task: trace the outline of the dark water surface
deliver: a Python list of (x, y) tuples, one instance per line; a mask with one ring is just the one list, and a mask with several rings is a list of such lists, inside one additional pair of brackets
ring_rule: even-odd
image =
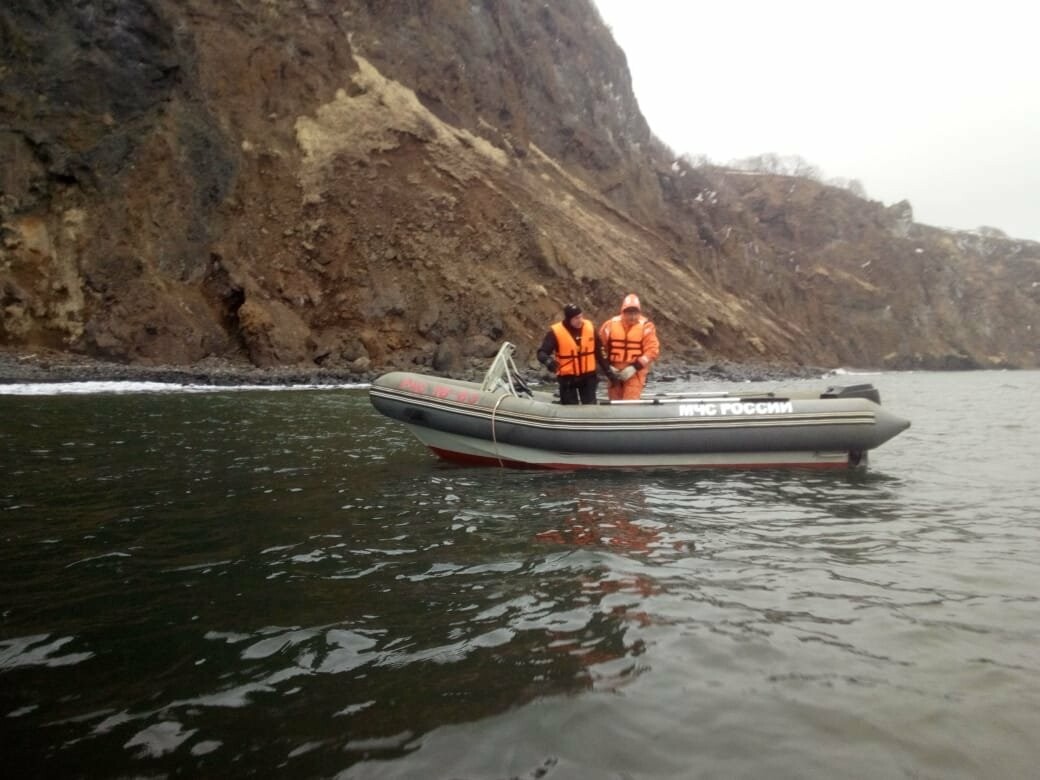
[(0, 747), (8, 776), (270, 776), (388, 778), (1028, 777), (1040, 763), (1040, 372), (874, 375), (887, 406), (913, 421), (913, 427), (875, 452), (866, 473), (660, 471), (551, 473), (456, 468), (439, 464), (401, 428), (373, 412), (363, 390), (330, 390), (0, 397)]

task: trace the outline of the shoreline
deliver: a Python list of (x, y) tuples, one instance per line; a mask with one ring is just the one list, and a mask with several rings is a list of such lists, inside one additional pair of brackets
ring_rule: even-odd
[(282, 367), (265, 369), (249, 365), (242, 365), (214, 357), (190, 366), (165, 365), (149, 366), (115, 363), (67, 353), (53, 354), (42, 353), (18, 354), (0, 351), (0, 384), (92, 382), (151, 382), (232, 387), (246, 385), (327, 385), (368, 382), (371, 378), (350, 371), (320, 368)]
[[(150, 366), (115, 363), (69, 353), (20, 353), (0, 349), (0, 384), (38, 384), (80, 382), (151, 382), (232, 387), (246, 385), (312, 385), (367, 384), (383, 372), (356, 372), (343, 368), (286, 366), (266, 368), (234, 363), (220, 358), (213, 358), (188, 366), (166, 365)], [(684, 364), (665, 361), (653, 368), (653, 381), (660, 383), (688, 380), (747, 382), (823, 378), (834, 370), (821, 367), (784, 367), (763, 363), (747, 364), (724, 361)], [(480, 381), (486, 368), (450, 373), (451, 378)], [(545, 384), (553, 380), (547, 373), (529, 370), (523, 373), (528, 381)], [(385, 370), (410, 370), (420, 373), (437, 375), (430, 366), (417, 366), (406, 369), (389, 367)]]

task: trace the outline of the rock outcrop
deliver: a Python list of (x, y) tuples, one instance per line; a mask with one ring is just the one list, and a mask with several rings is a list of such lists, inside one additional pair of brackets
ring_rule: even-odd
[(529, 355), (565, 301), (578, 300), (599, 319), (613, 314), (624, 292), (639, 291), (671, 355), (830, 365), (949, 368), (1040, 365), (1040, 244), (1003, 238), (996, 231), (954, 232), (914, 224), (910, 204), (884, 205), (808, 179), (685, 165), (653, 137), (637, 107), (624, 57), (590, 2), (289, 0), (216, 4), (194, 0), (125, 0), (119, 3), (7, 0), (0, 12), (0, 347), (58, 350), (142, 365), (189, 365), (213, 357), (269, 366), (335, 366), (365, 374), (415, 364), (449, 372), (484, 362), (504, 338)]

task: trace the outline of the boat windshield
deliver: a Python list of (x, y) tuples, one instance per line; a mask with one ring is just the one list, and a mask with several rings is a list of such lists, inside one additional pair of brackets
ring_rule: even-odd
[(497, 353), (482, 382), (481, 390), (485, 392), (505, 392), (518, 397), (532, 397), (533, 393), (521, 377), (512, 356), (515, 351), (515, 346), (509, 342), (504, 342)]

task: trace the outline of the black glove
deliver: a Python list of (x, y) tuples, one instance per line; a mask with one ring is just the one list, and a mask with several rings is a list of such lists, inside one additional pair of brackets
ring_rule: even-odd
[(550, 357), (545, 363), (546, 369), (551, 373), (555, 374), (557, 371), (559, 366), (556, 360)]

